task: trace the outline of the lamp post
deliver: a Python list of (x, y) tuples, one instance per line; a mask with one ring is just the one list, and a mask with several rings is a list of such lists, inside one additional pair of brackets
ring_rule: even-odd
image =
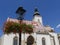
[[(24, 14), (26, 11), (26, 10), (22, 8), (24, 7), (19, 7), (16, 12), (17, 15), (18, 13), (18, 18), (16, 19), (20, 20), (20, 24), (21, 24), (23, 19), (24, 19)], [(21, 45), (21, 32), (19, 32), (19, 45)]]

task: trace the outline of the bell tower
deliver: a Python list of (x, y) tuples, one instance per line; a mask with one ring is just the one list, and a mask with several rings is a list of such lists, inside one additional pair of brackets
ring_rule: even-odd
[(35, 8), (33, 17), (33, 21), (38, 22), (43, 25), (42, 21), (42, 17), (39, 13), (38, 9), (36, 8)]

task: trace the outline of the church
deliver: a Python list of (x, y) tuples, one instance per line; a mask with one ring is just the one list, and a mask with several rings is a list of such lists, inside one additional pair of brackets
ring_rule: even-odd
[[(28, 24), (33, 25), (33, 32), (31, 33), (21, 33), (21, 45), (60, 45), (60, 34), (54, 33), (56, 32), (52, 29), (53, 28), (47, 25), (45, 27), (43, 24), (42, 17), (39, 13), (38, 9), (35, 9), (33, 16), (33, 19), (31, 21), (27, 20), (23, 20), (22, 22), (28, 25)], [(19, 45), (19, 33), (11, 33), (7, 34), (5, 33), (1, 36), (0, 41), (0, 45)], [(12, 22), (10, 21), (14, 22), (19, 23), (19, 20), (18, 19), (8, 18), (7, 18), (6, 22)], [(12, 24), (7, 24), (10, 25)]]

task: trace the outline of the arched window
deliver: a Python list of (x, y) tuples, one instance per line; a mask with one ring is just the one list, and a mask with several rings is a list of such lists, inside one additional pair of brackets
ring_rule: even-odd
[(13, 39), (13, 45), (17, 45), (18, 43), (18, 37), (16, 35)]
[(42, 45), (46, 45), (45, 42), (45, 38), (42, 38)]
[(59, 42), (59, 45), (60, 45), (60, 37), (58, 38)]
[(34, 37), (30, 35), (27, 39), (27, 45), (32, 45), (34, 42)]

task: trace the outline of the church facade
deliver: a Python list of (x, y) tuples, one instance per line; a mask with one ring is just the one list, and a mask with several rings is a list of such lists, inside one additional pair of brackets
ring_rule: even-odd
[[(44, 26), (42, 20), (42, 15), (41, 17), (37, 9), (35, 9), (34, 15), (32, 16), (34, 16), (32, 21), (23, 20), (23, 23), (30, 24), (34, 25), (33, 26), (33, 33), (28, 34), (30, 33), (21, 33), (21, 45), (60, 45), (60, 34), (55, 33), (53, 29), (49, 26)], [(5, 34), (1, 36), (1, 41), (0, 39), (1, 43), (0, 45), (19, 45), (19, 33), (13, 34), (15, 33), (11, 33), (9, 34)], [(18, 22), (18, 20), (16, 19), (9, 18), (8, 17), (7, 22), (9, 21)]]

